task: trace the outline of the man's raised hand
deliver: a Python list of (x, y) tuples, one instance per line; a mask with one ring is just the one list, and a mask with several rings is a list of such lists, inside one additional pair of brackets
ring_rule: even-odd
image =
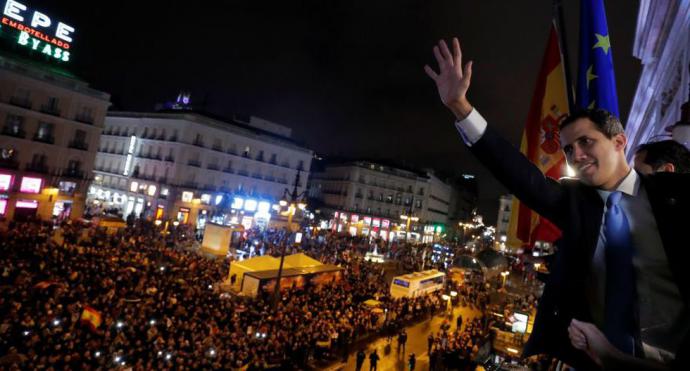
[(433, 51), (435, 57), (438, 63), (439, 71), (438, 73), (426, 64), (424, 68), (427, 74), (436, 84), (441, 101), (454, 113), (457, 119), (463, 119), (471, 112), (472, 108), (466, 97), (470, 84), (472, 75), (472, 61), (468, 62), (463, 69), (462, 62), (462, 54), (459, 42), (457, 38), (453, 38), (452, 42), (453, 52), (452, 55), (445, 41), (441, 40), (438, 45), (434, 46)]

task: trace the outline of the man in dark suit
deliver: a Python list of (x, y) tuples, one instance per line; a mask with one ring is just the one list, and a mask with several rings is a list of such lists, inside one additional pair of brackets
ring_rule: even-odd
[(425, 65), (426, 73), (435, 81), (441, 100), (457, 118), (455, 125), (471, 152), (513, 193), (528, 206), (557, 225), (564, 232), (550, 278), (540, 302), (533, 332), (524, 354), (549, 353), (581, 369), (685, 369), (690, 355), (690, 317), (688, 310), (690, 299), (690, 280), (684, 279), (684, 269), (689, 257), (687, 238), (682, 234), (684, 215), (690, 206), (690, 179), (688, 175), (666, 173), (643, 177), (629, 167), (625, 157), (627, 139), (619, 120), (604, 111), (592, 110), (575, 113), (563, 121), (560, 130), (560, 139), (567, 161), (577, 172), (579, 178), (557, 181), (546, 177), (516, 149), (492, 130), (466, 98), (472, 75), (472, 61), (463, 66), (459, 40), (453, 39), (453, 53), (442, 40), (433, 50), (439, 66), (439, 73)]
[(640, 145), (635, 151), (634, 164), (635, 169), (638, 173), (648, 175), (657, 172), (673, 172), (686, 173), (690, 172), (690, 151), (683, 145), (673, 140), (662, 140), (664, 141), (651, 142)]

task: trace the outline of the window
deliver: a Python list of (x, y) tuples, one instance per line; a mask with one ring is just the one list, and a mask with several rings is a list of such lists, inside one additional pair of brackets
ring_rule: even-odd
[(12, 183), (13, 177), (12, 175), (8, 174), (0, 174), (0, 191), (8, 191), (10, 188)]
[(70, 160), (68, 163), (68, 167), (67, 169), (68, 173), (75, 173), (80, 171), (81, 167), (81, 161), (77, 160)]
[(416, 200), (416, 206), (417, 208), (421, 208), (422, 206), (422, 201), (420, 200)]
[(297, 167), (297, 170), (304, 170), (304, 161), (302, 160), (300, 160)]
[(47, 106), (52, 109), (57, 109), (59, 101), (60, 100), (56, 97), (49, 97), (48, 101)]
[(250, 153), (250, 147), (248, 146), (246, 146), (243, 152), (243, 157), (249, 157)]
[(31, 164), (31, 168), (34, 170), (38, 170), (43, 169), (46, 165), (46, 157), (44, 154), (40, 153), (35, 153), (32, 158)]
[(268, 161), (272, 164), (276, 164), (277, 162), (277, 156), (274, 152), (271, 156), (270, 161)]
[(24, 121), (24, 117), (22, 116), (12, 114), (8, 114), (6, 120), (5, 125), (3, 129), (3, 134), (8, 134), (14, 136), (19, 136), (23, 137), (24, 135), (23, 125)]
[(264, 151), (262, 150), (260, 150), (256, 158), (256, 160), (261, 161), (265, 160), (264, 159)]
[(42, 178), (37, 178), (24, 176), (21, 181), (20, 186), (20, 192), (25, 193), (40, 193), (42, 182)]
[(76, 143), (85, 144), (86, 142), (87, 135), (86, 131), (79, 129), (78, 128), (75, 132), (74, 137), (74, 142)]
[(202, 147), (204, 146), (203, 142), (203, 138), (202, 135), (197, 133), (193, 144), (197, 146), (201, 146)]
[(59, 184), (59, 188), (60, 192), (66, 193), (70, 194), (73, 193), (77, 186), (78, 185), (74, 182), (66, 181), (60, 181)]
[(93, 108), (91, 107), (86, 106), (82, 106), (80, 111), (79, 112), (75, 117), (76, 121), (78, 121), (91, 124), (94, 122), (93, 113)]
[(40, 141), (52, 143), (54, 140), (53, 136), (54, 128), (54, 124), (45, 122), (39, 122), (39, 126), (34, 139)]
[(32, 105), (30, 99), (30, 90), (26, 89), (27, 88), (18, 87), (15, 92), (14, 96), (10, 98), (10, 103), (15, 105), (30, 109)]

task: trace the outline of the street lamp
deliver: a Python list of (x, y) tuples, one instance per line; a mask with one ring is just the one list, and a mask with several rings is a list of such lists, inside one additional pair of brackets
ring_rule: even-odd
[[(297, 189), (300, 177), (300, 170), (298, 170), (295, 179), (292, 192), (288, 194), (288, 189), (285, 187), (283, 198), (279, 201), (280, 209), (281, 209), (280, 214), (283, 216), (287, 216), (288, 238), (288, 242), (291, 229), (293, 217), (298, 209), (303, 210), (307, 207), (304, 197), (306, 191), (299, 193)], [(287, 244), (284, 243), (281, 250), (281, 254), (278, 272), (274, 289), (273, 307), (276, 309), (280, 295), (280, 282), (282, 278), (283, 267)]]
[(420, 219), (418, 217), (401, 214), (400, 217), (401, 219), (406, 221), (406, 239), (409, 239), (410, 232), (411, 222), (416, 222)]
[(500, 273), (502, 277), (503, 281), (503, 283), (502, 287), (505, 287), (506, 277), (511, 273), (508, 271), (504, 271)]

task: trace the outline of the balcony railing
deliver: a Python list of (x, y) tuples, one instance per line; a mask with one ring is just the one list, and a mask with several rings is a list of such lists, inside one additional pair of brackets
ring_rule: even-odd
[(65, 177), (79, 179), (83, 179), (84, 177), (84, 171), (79, 169), (64, 169), (63, 174), (62, 172), (62, 177)]
[(44, 113), (59, 117), (61, 112), (60, 111), (58, 107), (51, 105), (41, 105), (40, 111)]
[(188, 182), (183, 183), (183, 186), (189, 188), (198, 188), (199, 184), (196, 182), (186, 181)]
[(49, 173), (49, 169), (45, 164), (41, 163), (30, 163), (25, 165), (25, 171), (37, 173), (45, 174)]
[(212, 170), (219, 171), (220, 169), (218, 165), (213, 164), (209, 164), (207, 167), (207, 169)]
[(77, 114), (75, 117), (75, 121), (76, 121), (87, 124), (93, 125), (94, 121), (94, 118), (90, 115), (81, 114)]
[(201, 167), (201, 162), (196, 160), (189, 160), (188, 163), (189, 166), (200, 167)]
[(88, 143), (84, 142), (86, 141), (76, 140), (74, 140), (69, 142), (68, 147), (74, 149), (82, 150), (84, 151), (88, 151)]
[(32, 109), (32, 104), (31, 100), (27, 98), (15, 97), (11, 97), (10, 100), (10, 104), (28, 109)]
[(0, 168), (10, 169), (14, 169), (15, 170), (19, 168), (19, 162), (14, 159), (4, 159), (0, 158)]
[(233, 168), (231, 167), (227, 167), (223, 169), (223, 172), (233, 174), (235, 172)]
[(34, 135), (33, 140), (39, 142), (50, 144), (54, 144), (54, 137), (52, 136), (44, 136)]
[(23, 139), (26, 137), (26, 133), (24, 130), (20, 129), (18, 130), (15, 128), (5, 126), (2, 130), (2, 135), (10, 136)]
[(165, 161), (170, 162), (174, 162), (174, 157), (170, 156), (166, 156), (165, 159)]

